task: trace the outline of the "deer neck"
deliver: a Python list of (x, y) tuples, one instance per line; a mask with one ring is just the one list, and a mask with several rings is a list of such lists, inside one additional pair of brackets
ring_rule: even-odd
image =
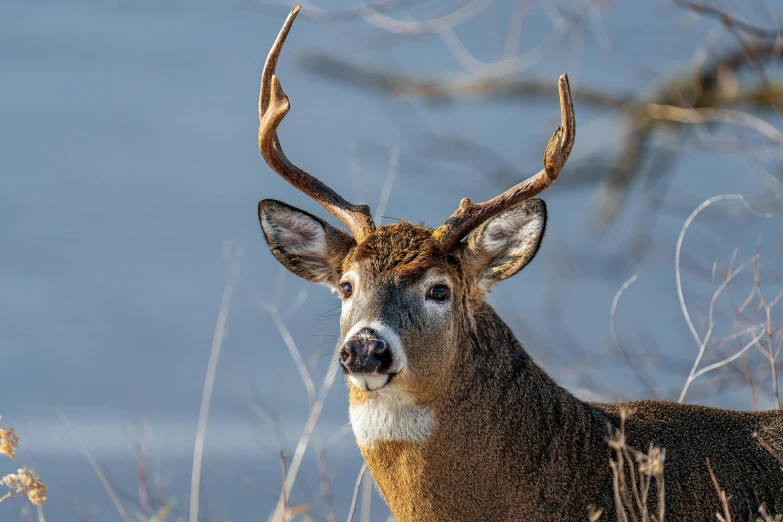
[(404, 521), (507, 519), (511, 517), (533, 517), (563, 509), (563, 490), (582, 496), (572, 500), (584, 506), (601, 492), (582, 491), (570, 485), (584, 473), (598, 473), (607, 467), (606, 422), (599, 412), (558, 386), (525, 352), (509, 328), (488, 305), (484, 305), (475, 316), (467, 334), (464, 349), (459, 350), (451, 381), (434, 404), (417, 404), (401, 394), (376, 395), (360, 404), (352, 395), (350, 414), (359, 447), (380, 490), (398, 520)]

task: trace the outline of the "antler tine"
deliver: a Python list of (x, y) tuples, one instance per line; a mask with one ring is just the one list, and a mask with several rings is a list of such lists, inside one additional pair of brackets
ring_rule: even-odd
[(559, 90), (561, 113), (561, 124), (549, 141), (544, 154), (544, 168), (536, 174), (499, 195), (483, 203), (474, 204), (467, 198), (462, 199), (460, 205), (450, 218), (433, 233), (434, 237), (440, 241), (445, 250), (449, 250), (470, 232), (484, 222), (506, 210), (540, 193), (555, 181), (566, 162), (574, 144), (576, 127), (569, 82), (567, 73), (559, 77)]
[(270, 168), (295, 187), (312, 198), (350, 229), (357, 243), (361, 243), (367, 236), (375, 230), (369, 207), (365, 205), (353, 205), (348, 202), (321, 181), (291, 163), (283, 152), (277, 134), (278, 127), (290, 109), (290, 102), (285, 94), (275, 73), (277, 63), (286, 39), (300, 8), (296, 5), (288, 16), (269, 53), (263, 69), (259, 99), (259, 121), (258, 144), (260, 153)]

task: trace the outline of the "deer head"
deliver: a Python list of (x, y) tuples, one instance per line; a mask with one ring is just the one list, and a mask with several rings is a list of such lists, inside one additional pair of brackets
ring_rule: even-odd
[(395, 386), (421, 401), (450, 374), (462, 338), (470, 328), (471, 311), (483, 302), (484, 296), (496, 283), (517, 273), (536, 255), (546, 224), (546, 206), (540, 199), (530, 199), (556, 180), (570, 153), (575, 137), (575, 120), (567, 75), (560, 76), (559, 85), (562, 122), (547, 145), (541, 171), (491, 200), (476, 205), (464, 198), (453, 215), (435, 230), (403, 222), (376, 229), (367, 205), (352, 205), (319, 180), (292, 164), (283, 152), (276, 131), (291, 106), (274, 72), (280, 53), (299, 8), (293, 8), (270, 51), (263, 70), (259, 102), (259, 150), (268, 165), (284, 179), (315, 200), (351, 230), (349, 234), (304, 211), (275, 200), (261, 200), (258, 209), (263, 233), (275, 257), (294, 274), (337, 291), (342, 300), (341, 329), (345, 340), (338, 358), (351, 386), (368, 394)]

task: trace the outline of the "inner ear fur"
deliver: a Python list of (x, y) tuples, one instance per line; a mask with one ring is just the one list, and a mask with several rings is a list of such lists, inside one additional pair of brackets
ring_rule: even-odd
[(546, 205), (541, 199), (529, 199), (489, 220), (476, 229), (464, 240), (463, 249), (464, 255), (472, 270), (477, 274), (479, 287), (484, 291), (489, 291), (496, 283), (514, 275), (531, 261), (538, 251), (544, 232), (547, 218)]
[(342, 274), (342, 261), (357, 244), (351, 235), (330, 225), (321, 219), (305, 211), (276, 200), (262, 200), (258, 206), (258, 214), (264, 236), (273, 254), (283, 266), (293, 273), (309, 281), (326, 285), (336, 289)]

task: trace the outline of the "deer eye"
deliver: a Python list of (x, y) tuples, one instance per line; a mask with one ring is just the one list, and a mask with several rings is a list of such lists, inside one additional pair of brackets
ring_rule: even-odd
[(345, 299), (349, 298), (352, 296), (353, 290), (351, 283), (347, 282), (345, 282), (340, 285), (342, 293), (342, 297)]
[(429, 289), (427, 293), (427, 298), (433, 300), (437, 302), (445, 302), (449, 298), (450, 292), (449, 288), (445, 285), (440, 284), (436, 284)]

